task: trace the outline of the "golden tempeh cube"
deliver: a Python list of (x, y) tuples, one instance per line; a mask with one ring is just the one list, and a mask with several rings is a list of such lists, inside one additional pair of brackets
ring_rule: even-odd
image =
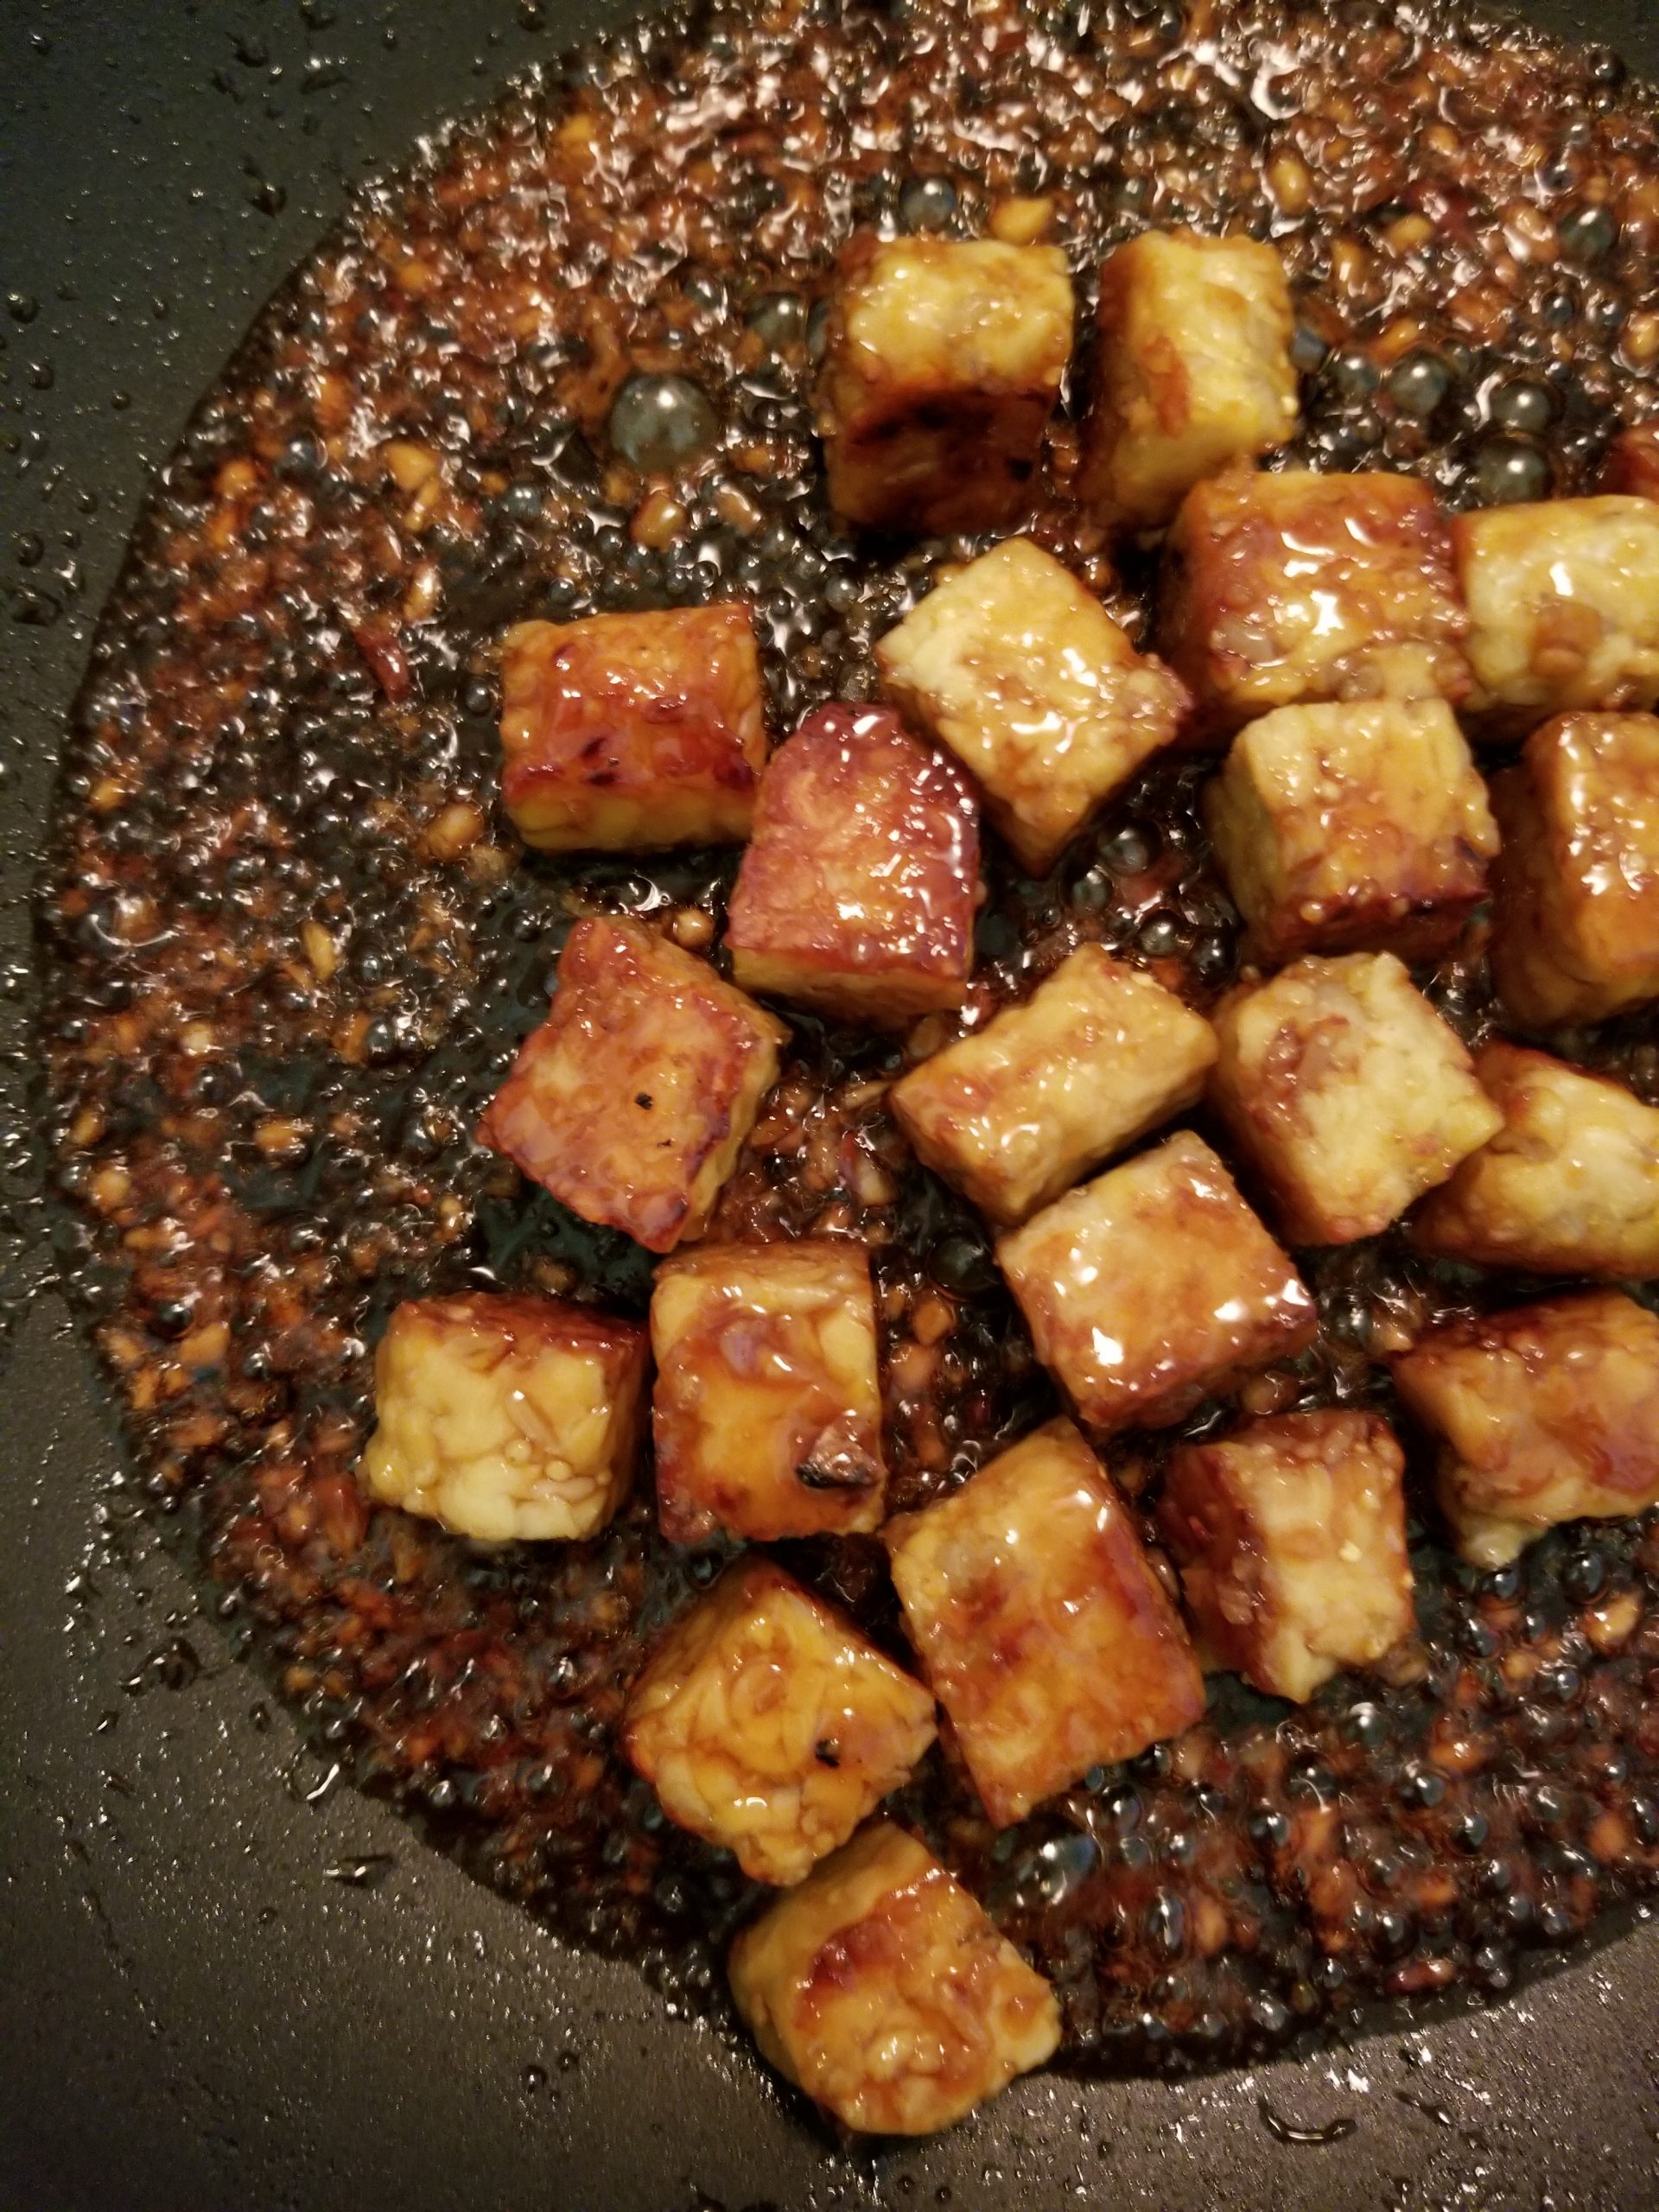
[(1499, 1132), (1423, 1202), (1411, 1224), (1414, 1241), (1423, 1249), (1469, 1263), (1542, 1273), (1634, 1279), (1659, 1275), (1659, 1111), (1639, 1102), (1627, 1089), (1540, 1052), (1495, 1040), (1476, 1059), (1477, 1075), (1505, 1117)]
[(733, 1852), (751, 1878), (782, 1885), (804, 1880), (817, 1860), (843, 1843), (880, 1799), (906, 1779), (936, 1737), (932, 1694), (868, 1643), (850, 1623), (768, 1560), (753, 1557), (733, 1567), (669, 1629), (630, 1693), (623, 1734), (625, 1753), (678, 1826)]
[(1306, 702), (1376, 696), (1463, 698), (1471, 676), (1461, 645), (1468, 626), (1452, 562), (1450, 532), (1428, 486), (1415, 478), (1383, 474), (1326, 474), (1300, 469), (1260, 474), (1240, 468), (1194, 486), (1184, 500), (1166, 542), (1157, 633), (1164, 655), (1192, 692), (1202, 731), (1222, 735), (1274, 709)]
[(1069, 1421), (1055, 1420), (993, 1459), (956, 1493), (919, 1512), (896, 1516), (883, 1532), (908, 1630), (930, 1684), (950, 1715), (958, 1744), (990, 1820), (1004, 1827), (1096, 1765), (1112, 1764), (1187, 1728), (1205, 1710), (1203, 1680), (1192, 1645), (1116, 1493), (1084, 1438)]
[(1440, 1438), (1435, 1490), (1461, 1557), (1479, 1567), (1504, 1566), (1548, 1528), (1575, 1518), (1635, 1516), (1659, 1501), (1659, 1319), (1623, 1294), (1609, 1290), (1548, 1300), (1435, 1330), (1392, 1363), (1396, 1384), (1410, 1409)]
[(1659, 504), (1640, 497), (1609, 495), (1497, 507), (1455, 516), (1451, 525), (1459, 579), (1472, 625), (1465, 645), (1476, 681), (1467, 705), (1503, 728), (1527, 727), (1573, 709), (1646, 709), (1659, 700)]
[(915, 1837), (887, 1821), (874, 1822), (741, 1931), (729, 1954), (728, 1973), (736, 2007), (767, 2060), (846, 2127), (869, 2133), (920, 2135), (946, 2127), (1054, 2053), (1061, 2037), (1060, 2007), (1051, 1986), (1000, 1934), (982, 1907)]
[(1099, 1430), (1169, 1425), (1254, 1369), (1301, 1351), (1317, 1331), (1314, 1304), (1288, 1258), (1241, 1197), (1221, 1160), (1198, 1137), (1181, 1131), (1159, 1147), (1069, 1193), (998, 1241), (996, 1255), (1029, 1326), (1038, 1354), (1084, 1421)]
[(1390, 950), (1420, 958), (1448, 948), (1485, 892), (1487, 868), (1499, 844), (1485, 790), (1452, 711), (1442, 701), (1388, 701), (1282, 708), (1249, 724), (1236, 738), (1221, 772), (1205, 791), (1205, 813), (1222, 872), (1249, 928), (1251, 950), (1270, 963), (1307, 950)]
[(774, 756), (763, 779), (754, 828), (730, 899), (727, 938), (737, 981), (747, 988), (776, 994), (842, 1020), (881, 1027), (901, 1027), (919, 1014), (960, 1005), (972, 969), (974, 918), (979, 898), (977, 803), (961, 769), (910, 735), (892, 711), (832, 705), (812, 712)]
[(1211, 1078), (1211, 1099), (1236, 1144), (1273, 1194), (1281, 1227), (1292, 1244), (1349, 1243), (1379, 1232), (1497, 1132), (1503, 1117), (1481, 1087), (1462, 1041), (1414, 988), (1404, 966), (1391, 955), (1356, 954), (1336, 959), (1305, 957), (1261, 987), (1237, 990), (1214, 1015), (1220, 1052)]
[(652, 1251), (663, 1252), (702, 1231), (778, 1071), (787, 1027), (722, 980), (710, 966), (634, 922), (589, 916), (572, 928), (559, 963), (557, 984), (547, 1020), (524, 1042), (507, 1081), (480, 1120), (477, 1139), (504, 1154), (585, 1220), (624, 1230)]
[(1386, 1421), (1370, 1414), (1332, 1408), (1249, 1421), (1222, 1440), (1183, 1446), (1171, 1459), (1158, 1511), (1159, 1526), (1180, 1569), (1186, 1604), (1217, 1663), (1243, 1674), (1265, 1693), (1302, 1701), (1341, 1669), (1363, 1667), (1379, 1658), (1414, 1627), (1413, 1580), (1407, 1547), (1402, 1452)]
[(1659, 499), (1659, 423), (1649, 422), (1621, 431), (1610, 442), (1598, 488), (1605, 493), (1618, 493)]
[(835, 1239), (722, 1243), (679, 1255), (659, 1267), (651, 1308), (652, 1340), (658, 1369), (653, 1400), (658, 1520), (664, 1535), (680, 1544), (702, 1543), (718, 1530), (760, 1542), (817, 1534), (874, 1531), (883, 1519), (886, 1482), (875, 1319), (868, 1259), (862, 1246)]
[(817, 397), (817, 427), (823, 442), (831, 506), (855, 524), (901, 529), (918, 536), (973, 532), (1005, 526), (1027, 505), (1049, 416), (1058, 399), (1073, 346), (1074, 302), (1067, 261), (1059, 248), (914, 237), (884, 241), (863, 232), (842, 251)]
[(1074, 951), (1027, 1000), (924, 1061), (890, 1090), (887, 1102), (924, 1164), (950, 1181), (998, 1226), (1013, 1226), (1071, 1186), (1082, 1174), (1198, 1101), (1217, 1049), (1211, 1026), (1149, 976), (1090, 944)]
[(1496, 874), (1491, 963), (1495, 980), (1509, 1013), (1529, 1028), (1595, 1020), (1659, 997), (1659, 718), (1645, 715), (1573, 715), (1561, 716), (1533, 734), (1517, 766), (1495, 779), (1491, 798), (1504, 843)]
[(1139, 653), (1103, 606), (1062, 564), (1028, 539), (1014, 537), (950, 576), (878, 644), (876, 655), (889, 696), (970, 769), (983, 791), (988, 815), (1026, 869), (1039, 875), (1049, 868), (1093, 810), (1178, 733), (1187, 699), (1182, 684), (1156, 660)]
[(1284, 268), (1272, 247), (1245, 237), (1209, 238), (1179, 230), (1146, 232), (1113, 251), (1101, 269), (1095, 391), (1085, 425), (1081, 496), (1103, 521), (1132, 530), (1167, 523), (1192, 485), (1235, 461), (1263, 453), (1288, 438), (1299, 420), (1298, 382), (1289, 353), (1294, 320)]
[(525, 622), (507, 632), (502, 657), (503, 801), (525, 842), (539, 849), (651, 849), (747, 838), (767, 750), (760, 671), (749, 612), (740, 605), (595, 615), (571, 624)]
[(648, 1351), (644, 1328), (573, 1304), (527, 1295), (477, 1294), (405, 1302), (394, 1310), (376, 1355), (377, 1424), (362, 1460), (362, 1477), (374, 1498), (441, 1522), (458, 1534), (489, 1542), (589, 1538), (609, 1522), (630, 1491), (643, 1426)]

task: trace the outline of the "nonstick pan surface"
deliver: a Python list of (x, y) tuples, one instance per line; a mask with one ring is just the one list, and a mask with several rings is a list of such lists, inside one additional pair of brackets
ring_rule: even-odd
[[(338, 1787), (252, 1672), (235, 1664), (189, 1578), (129, 1509), (113, 1424), (57, 1295), (29, 1151), (29, 897), (58, 738), (144, 483), (263, 297), (317, 237), (365, 166), (398, 158), (419, 131), (489, 96), (518, 67), (629, 10), (509, 0), (247, 0), (228, 6), (9, 0), (0, 31), (0, 2204), (23, 2212), (324, 2212), (397, 2205), (402, 2212), (679, 2212), (910, 2203), (1039, 2212), (1076, 2203), (1246, 2208), (1644, 2207), (1657, 2202), (1659, 1942), (1643, 1927), (1534, 1982), (1505, 2005), (1361, 2037), (1314, 2057), (1178, 2083), (1035, 2079), (944, 2140), (876, 2155), (836, 2153), (782, 2101), (748, 2051), (673, 2018), (631, 1970), (572, 1954), (418, 1842), (388, 1810)], [(1659, 76), (1659, 14), (1628, 6), (1531, 11)]]

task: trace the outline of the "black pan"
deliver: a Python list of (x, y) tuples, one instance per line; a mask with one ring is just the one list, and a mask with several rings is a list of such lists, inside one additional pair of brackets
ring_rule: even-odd
[[(144, 481), (265, 293), (313, 242), (365, 164), (395, 158), (421, 130), (624, 8), (543, 0), (267, 0), (145, 6), (143, 0), (7, 0), (0, 22), (0, 2204), (16, 2212), (676, 2212), (894, 2204), (1054, 2212), (1072, 2203), (1253, 2208), (1642, 2208), (1659, 2203), (1659, 1940), (1639, 1927), (1494, 2007), (1356, 2039), (1319, 2057), (1173, 2084), (1031, 2080), (946, 2139), (874, 2156), (838, 2154), (780, 2098), (747, 2051), (673, 2018), (631, 1971), (571, 1954), (417, 1842), (388, 1810), (340, 1789), (230, 1649), (183, 1571), (130, 1511), (111, 1419), (55, 1295), (28, 1147), (29, 894), (59, 734)], [(1640, 0), (1535, 9), (1553, 27), (1605, 41), (1659, 77), (1659, 11)]]

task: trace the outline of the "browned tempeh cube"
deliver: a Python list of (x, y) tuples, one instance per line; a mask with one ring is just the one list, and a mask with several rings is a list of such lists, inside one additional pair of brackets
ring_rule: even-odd
[(1157, 632), (1160, 649), (1193, 694), (1200, 730), (1220, 736), (1274, 709), (1313, 702), (1382, 696), (1461, 700), (1471, 685), (1462, 641), (1468, 626), (1452, 560), (1450, 534), (1428, 486), (1416, 478), (1383, 474), (1328, 474), (1299, 469), (1270, 474), (1236, 469), (1195, 486), (1184, 500), (1166, 543)]
[(1198, 1136), (1181, 1131), (1160, 1146), (1069, 1193), (998, 1242), (997, 1255), (1027, 1322), (1038, 1353), (1084, 1421), (1104, 1432), (1135, 1424), (1158, 1427), (1178, 1421), (1206, 1395), (1224, 1391), (1251, 1370), (1300, 1351), (1316, 1333), (1314, 1304), (1291, 1262), (1241, 1197), (1219, 1158)]
[(1294, 321), (1284, 269), (1274, 248), (1246, 237), (1206, 238), (1180, 230), (1145, 232), (1110, 252), (1101, 270), (1094, 393), (1085, 424), (1081, 495), (1103, 521), (1128, 530), (1158, 526), (1168, 521), (1192, 486), (1234, 461), (1263, 453), (1289, 437), (1299, 418), (1298, 382), (1289, 353)]
[(1475, 1063), (1478, 1079), (1503, 1115), (1503, 1126), (1420, 1206), (1411, 1225), (1414, 1242), (1427, 1249), (1475, 1265), (1630, 1280), (1659, 1274), (1659, 1110), (1641, 1103), (1625, 1087), (1535, 1051), (1496, 1039), (1483, 1049)]
[(1336, 959), (1306, 957), (1258, 988), (1240, 989), (1225, 1000), (1214, 1015), (1220, 1054), (1211, 1077), (1211, 1098), (1235, 1142), (1271, 1191), (1283, 1232), (1295, 1244), (1342, 1243), (1377, 1233), (1497, 1132), (1503, 1116), (1483, 1090), (1462, 1041), (1413, 985), (1406, 969), (1391, 955), (1356, 954)]
[(1573, 709), (1649, 708), (1659, 700), (1659, 503), (1636, 496), (1601, 495), (1459, 513), (1452, 521), (1454, 551), (1471, 626), (1465, 645), (1476, 683), (1466, 704), (1500, 733), (1523, 731), (1553, 715)]
[(786, 1027), (723, 981), (710, 966), (634, 922), (590, 916), (575, 925), (564, 946), (550, 1015), (523, 1045), (508, 1079), (480, 1120), (477, 1140), (511, 1157), (521, 1170), (588, 1221), (625, 1230), (652, 1251), (664, 1252), (702, 1230), (778, 1071)]
[(1437, 1329), (1393, 1363), (1395, 1382), (1408, 1406), (1440, 1439), (1436, 1491), (1461, 1557), (1483, 1568), (1505, 1565), (1548, 1528), (1575, 1518), (1634, 1516), (1659, 1501), (1659, 1319), (1620, 1292), (1607, 1290), (1548, 1300)]
[(1284, 708), (1248, 725), (1236, 738), (1221, 773), (1205, 788), (1205, 811), (1223, 874), (1249, 926), (1251, 953), (1271, 963), (1306, 950), (1388, 950), (1418, 959), (1447, 949), (1485, 893), (1487, 867), (1499, 843), (1484, 785), (1450, 709), (1443, 702), (1388, 700)]
[(869, 2133), (919, 2135), (946, 2127), (1053, 2053), (1061, 2037), (1060, 2010), (1053, 1992), (920, 1841), (896, 1826), (878, 1820), (738, 1933), (728, 1965), (734, 2003), (767, 2060), (845, 2126)]
[(1222, 1440), (1185, 1446), (1171, 1458), (1158, 1510), (1159, 1526), (1181, 1572), (1186, 1604), (1217, 1662), (1243, 1675), (1267, 1694), (1302, 1700), (1341, 1669), (1363, 1667), (1378, 1659), (1412, 1630), (1415, 1619), (1402, 1485), (1403, 1454), (1388, 1424), (1374, 1414), (1327, 1408), (1249, 1421)]
[(924, 1162), (955, 1185), (998, 1225), (1011, 1226), (1060, 1194), (1091, 1167), (1198, 1101), (1217, 1048), (1210, 1025), (1148, 976), (1089, 944), (1071, 953), (1032, 996), (921, 1063), (891, 1089), (887, 1102)]
[(1205, 1711), (1203, 1680), (1188, 1637), (1100, 1463), (1071, 1421), (1058, 1419), (1000, 1454), (944, 1502), (894, 1518), (883, 1531), (908, 1630), (931, 1685), (947, 1711), (979, 1794), (994, 1824), (1007, 1826), (1094, 1766), (1116, 1762), (1185, 1729)]
[(525, 842), (542, 850), (656, 849), (746, 838), (767, 751), (760, 665), (748, 610), (740, 605), (595, 615), (569, 625), (527, 622), (507, 632), (502, 662), (503, 799)]
[(1504, 844), (1496, 874), (1491, 962), (1495, 980), (1510, 1014), (1529, 1028), (1597, 1020), (1659, 996), (1659, 718), (1646, 715), (1573, 714), (1560, 717), (1533, 733), (1519, 764), (1494, 780), (1491, 798)]
[(1010, 523), (1027, 505), (1048, 417), (1058, 397), (1072, 346), (1074, 308), (1068, 265), (1059, 248), (916, 237), (884, 240), (861, 232), (842, 249), (817, 400), (832, 507), (855, 524), (902, 529), (919, 536), (995, 529)]
[(1035, 874), (1046, 871), (1096, 807), (1178, 733), (1187, 700), (1182, 685), (1159, 661), (1138, 652), (1103, 607), (1061, 563), (1027, 538), (1013, 538), (948, 577), (877, 645), (877, 657), (889, 695), (964, 763), (982, 786), (990, 817), (1024, 866)]
[(840, 1019), (883, 1027), (901, 1027), (919, 1014), (960, 1005), (972, 968), (974, 917), (979, 896), (977, 803), (961, 769), (910, 735), (892, 711), (834, 705), (814, 711), (774, 755), (762, 783), (753, 832), (730, 900), (727, 941), (740, 984), (796, 1001)]
[(751, 1878), (782, 1885), (803, 1880), (817, 1860), (844, 1842), (883, 1796), (906, 1779), (936, 1736), (932, 1694), (868, 1643), (850, 1622), (766, 1560), (753, 1556), (737, 1564), (671, 1626), (629, 1694), (623, 1738), (626, 1754), (677, 1824), (734, 1854)]
[(479, 1294), (406, 1301), (395, 1308), (376, 1355), (377, 1427), (363, 1457), (363, 1476), (371, 1495), (481, 1541), (592, 1537), (613, 1517), (631, 1487), (643, 1427), (648, 1350), (644, 1329), (586, 1307), (531, 1295)]
[(840, 1240), (807, 1239), (793, 1242), (719, 1243), (676, 1257), (658, 1268), (650, 1317), (658, 1372), (653, 1397), (658, 1517), (664, 1534), (677, 1543), (701, 1543), (719, 1530), (753, 1541), (875, 1530), (883, 1518), (886, 1483), (875, 1320), (868, 1259), (861, 1245)]

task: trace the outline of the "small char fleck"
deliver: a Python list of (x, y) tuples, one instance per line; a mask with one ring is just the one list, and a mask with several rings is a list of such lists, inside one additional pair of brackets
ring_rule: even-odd
[(635, 1094), (635, 1103), (643, 1109), (651, 1110), (654, 1103), (651, 1094), (642, 1091)]
[(124, 1681), (123, 1688), (130, 1696), (138, 1696), (156, 1687), (178, 1692), (191, 1686), (203, 1671), (201, 1659), (186, 1638), (176, 1637), (149, 1652), (138, 1669)]
[(313, 55), (307, 58), (301, 73), (299, 87), (302, 94), (332, 89), (348, 81), (349, 73), (343, 60), (337, 57)]
[(30, 589), (14, 589), (10, 596), (11, 620), (25, 626), (45, 628), (54, 626), (62, 615), (61, 603), (51, 594)]
[(366, 1889), (378, 1888), (392, 1871), (396, 1862), (391, 1855), (385, 1853), (368, 1853), (333, 1862), (322, 1869), (324, 1878), (345, 1886)]
[(309, 1805), (321, 1803), (337, 1785), (342, 1777), (343, 1768), (339, 1761), (332, 1761), (320, 1777), (307, 1784), (302, 1769), (311, 1755), (302, 1752), (286, 1771), (285, 1782), (289, 1793), (297, 1802)]
[(1352, 2115), (1340, 2115), (1321, 2127), (1301, 2126), (1287, 2120), (1274, 2108), (1265, 2095), (1258, 2097), (1257, 2110), (1263, 2123), (1276, 2139), (1287, 2144), (1307, 2146), (1326, 2146), (1344, 2139), (1356, 2133), (1357, 2122)]
[(1419, 2112), (1436, 2125), (1449, 2131), (1456, 2126), (1456, 2118), (1448, 2108), (1437, 2101), (1405, 2090), (1396, 2090), (1396, 2101)]
[(841, 1763), (838, 1747), (833, 1738), (818, 1739), (815, 1745), (815, 1757), (821, 1764), (831, 1769), (838, 1769)]
[(794, 1470), (795, 1477), (805, 1488), (821, 1491), (858, 1491), (871, 1489), (876, 1479), (875, 1471), (867, 1465), (843, 1463), (827, 1465), (808, 1460), (798, 1464)]

